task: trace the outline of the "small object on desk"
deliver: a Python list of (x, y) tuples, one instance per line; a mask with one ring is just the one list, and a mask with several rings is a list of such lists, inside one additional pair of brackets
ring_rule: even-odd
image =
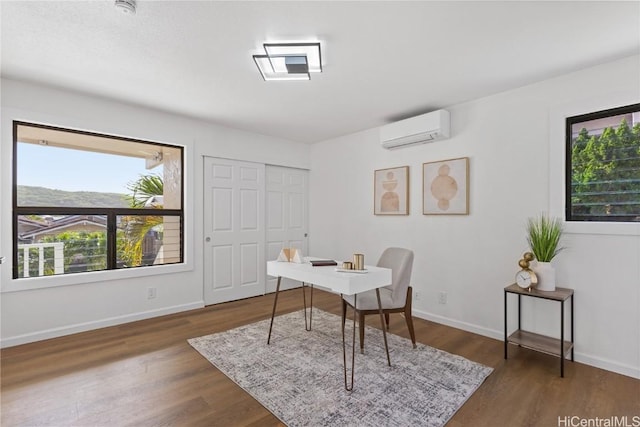
[(345, 261), (344, 263), (343, 261), (342, 268), (344, 270), (352, 270), (353, 268), (353, 263), (349, 261)]
[(291, 262), (300, 264), (304, 263), (304, 260), (302, 252), (300, 249), (292, 248), (291, 249), (293, 252), (294, 250), (294, 253), (291, 258)]
[(310, 264), (315, 267), (322, 266), (337, 266), (337, 262), (334, 260), (309, 260)]
[(283, 248), (280, 252), (276, 261), (285, 262), (304, 263), (303, 258), (302, 251), (298, 249), (294, 248)]
[(363, 270), (364, 268), (364, 256), (365, 255), (357, 253), (353, 255), (353, 268), (356, 270)]

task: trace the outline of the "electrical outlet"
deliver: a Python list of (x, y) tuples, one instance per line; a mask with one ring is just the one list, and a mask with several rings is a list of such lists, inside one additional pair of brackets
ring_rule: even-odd
[(420, 300), (420, 293), (418, 291), (414, 291), (414, 300), (416, 301)]
[(447, 302), (447, 293), (443, 291), (440, 291), (438, 295), (438, 300), (439, 304), (446, 304)]
[(156, 288), (154, 287), (149, 287), (147, 290), (147, 299), (152, 299), (156, 298)]

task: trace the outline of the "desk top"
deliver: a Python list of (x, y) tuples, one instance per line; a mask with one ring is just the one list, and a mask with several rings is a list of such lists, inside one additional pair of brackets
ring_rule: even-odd
[(392, 269), (373, 266), (365, 266), (367, 273), (356, 273), (340, 272), (336, 271), (336, 266), (313, 267), (310, 263), (306, 262), (301, 264), (297, 263), (273, 261), (267, 261), (267, 275), (274, 277), (284, 277), (329, 289), (335, 292), (347, 295), (352, 295), (392, 284)]

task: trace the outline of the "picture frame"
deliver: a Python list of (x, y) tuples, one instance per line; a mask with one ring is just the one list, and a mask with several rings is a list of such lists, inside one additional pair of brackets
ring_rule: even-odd
[(374, 215), (409, 215), (409, 165), (399, 167), (375, 170), (374, 173)]
[(423, 163), (423, 215), (469, 215), (469, 157), (463, 157), (432, 162)]

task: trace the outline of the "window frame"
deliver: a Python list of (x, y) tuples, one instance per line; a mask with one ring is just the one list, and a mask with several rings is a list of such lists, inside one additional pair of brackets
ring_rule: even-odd
[[(184, 221), (185, 199), (185, 150), (183, 146), (112, 135), (16, 120), (13, 120), (12, 133), (13, 144), (12, 167), (12, 278), (21, 282), (31, 279), (42, 280), (80, 275), (101, 275), (106, 272), (121, 271), (127, 271), (150, 268), (163, 270), (171, 266), (184, 264), (185, 242), (185, 225)], [(18, 159), (18, 126), (28, 126), (64, 132), (107, 138), (136, 143), (179, 149), (181, 166), (180, 175), (180, 209), (103, 208), (85, 207), (18, 206), (18, 171), (17, 167)], [(19, 268), (18, 261), (18, 216), (34, 214), (41, 215), (101, 215), (107, 217), (107, 227), (105, 231), (107, 239), (107, 267), (103, 270), (32, 277), (18, 277)], [(117, 216), (170, 216), (179, 218), (180, 224), (180, 248), (179, 261), (170, 263), (122, 268), (117, 267)]]
[(618, 220), (611, 220), (616, 217), (600, 216), (594, 216), (579, 219), (572, 215), (572, 150), (572, 139), (573, 135), (572, 128), (573, 124), (594, 120), (620, 115), (638, 112), (640, 111), (640, 102), (627, 105), (565, 117), (565, 168), (564, 190), (565, 192), (564, 221), (568, 223), (593, 223), (598, 222), (610, 224), (636, 224), (639, 222), (626, 219)]

